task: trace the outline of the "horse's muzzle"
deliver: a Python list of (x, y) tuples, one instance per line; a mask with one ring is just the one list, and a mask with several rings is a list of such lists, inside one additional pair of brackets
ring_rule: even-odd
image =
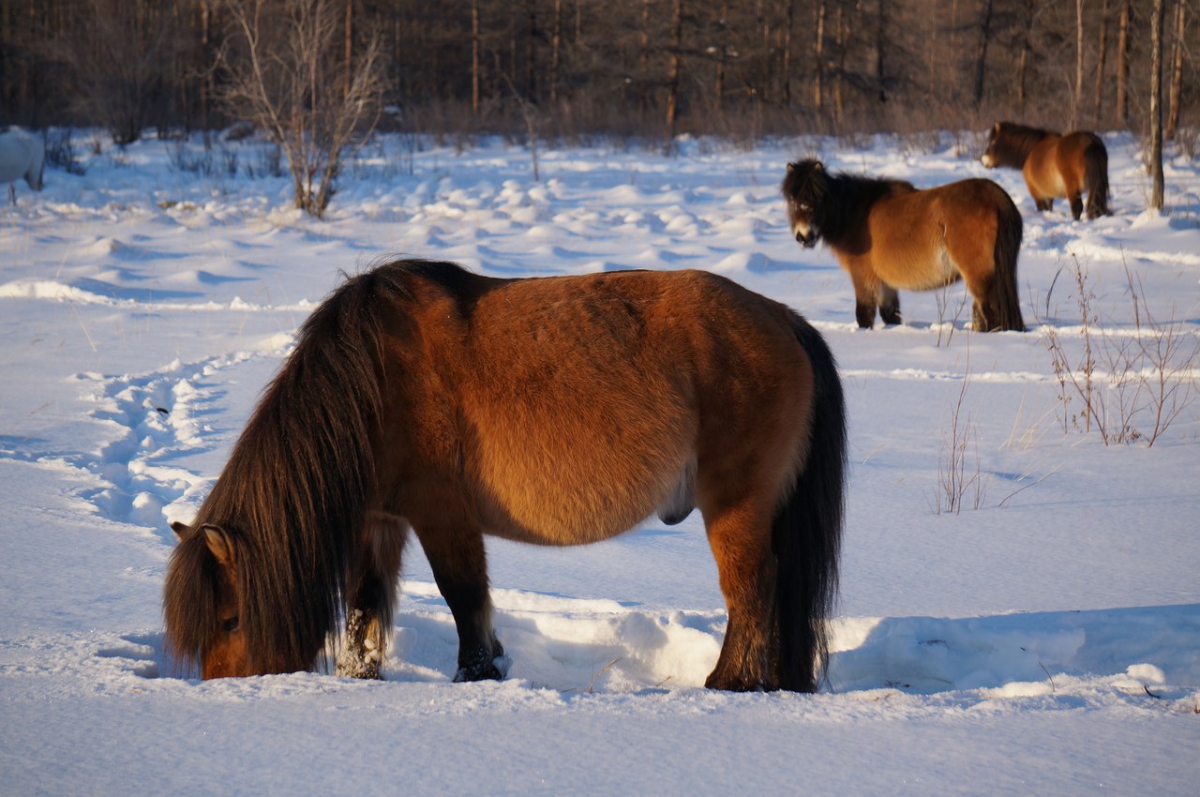
[(811, 248), (815, 246), (817, 238), (815, 233), (810, 231), (807, 234), (803, 232), (797, 231), (795, 234), (796, 241), (801, 244), (805, 248)]

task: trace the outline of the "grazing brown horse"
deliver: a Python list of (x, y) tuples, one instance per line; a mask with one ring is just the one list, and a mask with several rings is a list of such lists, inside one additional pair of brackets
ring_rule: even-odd
[(836, 590), (843, 505), (845, 426), (842, 390), (831, 353), (815, 329), (786, 307), (706, 272), (623, 272), (540, 279), (493, 279), (444, 263), (400, 260), (350, 278), (303, 325), (296, 348), (266, 391), (192, 526), (174, 525), (180, 540), (170, 560), (164, 591), (165, 633), (174, 656), (199, 665), (202, 678), (291, 672), (313, 668), (342, 617), (346, 628), (335, 673), (377, 679), (388, 636), (403, 548), (410, 531), (418, 538), (458, 628), (458, 681), (502, 678), (509, 663), (493, 630), (483, 534), (543, 545), (572, 545), (610, 539), (655, 512), (669, 524), (700, 508), (717, 565), (729, 616), (723, 649), (706, 685), (724, 690), (815, 690), (827, 657), (826, 622)]
[(1082, 193), (1087, 192), (1087, 215), (1089, 219), (1111, 214), (1108, 204), (1109, 194), (1107, 150), (1102, 140), (1094, 133), (1081, 131), (1061, 135), (1057, 133), (1000, 121), (991, 131), (987, 150), (980, 160), (987, 168), (1006, 167), (1021, 169), (1027, 186), (1039, 211), (1051, 211), (1055, 197), (1069, 199), (1073, 217), (1078, 221), (1084, 208)]
[(856, 317), (859, 327), (872, 328), (877, 310), (885, 324), (901, 323), (898, 289), (933, 290), (963, 279), (974, 299), (973, 314), (974, 328), (981, 331), (1024, 330), (1016, 283), (1017, 260), (1023, 233), (1022, 219), (1008, 194), (997, 183), (982, 179), (970, 179), (920, 191), (908, 182), (829, 173), (818, 160), (789, 163), (782, 187), (795, 239), (807, 249), (823, 238), (851, 277), (856, 297)]

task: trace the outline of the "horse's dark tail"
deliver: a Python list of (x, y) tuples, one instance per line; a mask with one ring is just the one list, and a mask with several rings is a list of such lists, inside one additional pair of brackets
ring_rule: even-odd
[(1108, 159), (1107, 150), (1102, 140), (1097, 136), (1093, 136), (1092, 141), (1085, 150), (1085, 166), (1084, 187), (1087, 192), (1086, 212), (1089, 219), (1112, 214), (1109, 205)]
[(772, 530), (772, 545), (777, 564), (775, 603), (779, 644), (778, 687), (799, 692), (813, 692), (824, 675), (828, 661), (828, 620), (836, 597), (844, 504), (846, 441), (845, 403), (834, 357), (819, 333), (797, 314), (793, 322), (794, 333), (812, 365), (814, 394), (807, 453), (793, 490), (777, 513)]
[(997, 232), (994, 244), (994, 281), (988, 319), (989, 331), (999, 330), (1022, 331), (1026, 329), (1021, 312), (1017, 279), (1017, 265), (1023, 234), (1023, 222), (1019, 211), (1008, 194), (997, 186), (1003, 196), (997, 207)]

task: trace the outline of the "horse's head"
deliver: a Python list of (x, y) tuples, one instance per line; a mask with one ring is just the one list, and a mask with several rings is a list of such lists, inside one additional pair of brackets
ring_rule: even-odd
[(806, 248), (814, 247), (821, 235), (824, 201), (829, 189), (829, 177), (822, 163), (812, 159), (789, 163), (781, 189), (787, 203), (790, 225), (797, 242)]
[(1021, 169), (1034, 146), (1050, 133), (1040, 129), (1027, 127), (1009, 122), (997, 122), (990, 131), (987, 149), (979, 160), (987, 168), (1005, 167)]
[(240, 598), (239, 575), (240, 548), (237, 534), (213, 524), (192, 527), (177, 522), (171, 524), (180, 541), (172, 557), (164, 587), (164, 612), (169, 643), (176, 655), (185, 660), (199, 659), (202, 679), (237, 677), (258, 674), (251, 659)]
[(997, 139), (1002, 129), (1002, 123), (997, 122), (989, 132), (988, 147), (981, 157), (981, 164), (987, 168), (995, 168), (1000, 165), (998, 155), (996, 150), (997, 146)]

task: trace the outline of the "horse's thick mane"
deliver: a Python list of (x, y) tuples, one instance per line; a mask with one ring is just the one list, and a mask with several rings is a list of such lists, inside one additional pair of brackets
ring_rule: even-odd
[[(348, 572), (362, 554), (363, 529), (373, 497), (375, 447), (381, 430), (384, 392), (380, 346), (385, 316), (396, 313), (396, 302), (411, 295), (406, 281), (415, 275), (433, 279), (452, 290), (469, 274), (453, 264), (421, 261), (398, 261), (348, 279), (302, 325), (296, 347), (262, 397), (211, 492), (198, 513), (193, 529), (210, 523), (225, 528), (234, 544), (242, 615), (241, 631), (259, 672), (286, 672), (311, 668), (329, 633), (336, 630)], [(172, 650), (184, 660), (196, 660), (217, 629), (217, 568), (201, 534), (196, 532), (176, 546), (164, 591), (164, 615)]]
[(1009, 165), (1020, 168), (1034, 147), (1046, 137), (1058, 134), (1053, 131), (1025, 126), (1009, 122), (1001, 122), (993, 132), (991, 145), (993, 153), (1003, 165)]
[(892, 194), (908, 193), (917, 190), (912, 184), (906, 181), (878, 178), (842, 173), (833, 174), (815, 167), (814, 162), (794, 163), (783, 184), (783, 193), (788, 197), (807, 202), (814, 208), (815, 221), (826, 241), (833, 245), (853, 234), (864, 225), (871, 206), (882, 197)]

